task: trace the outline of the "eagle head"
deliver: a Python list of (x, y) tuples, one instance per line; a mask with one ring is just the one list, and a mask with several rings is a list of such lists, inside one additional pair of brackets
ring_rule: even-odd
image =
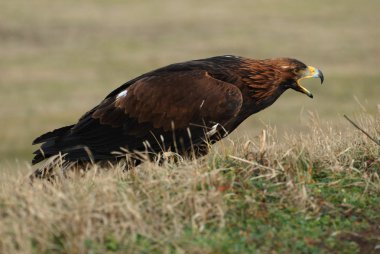
[(300, 84), (301, 80), (311, 78), (319, 78), (322, 84), (324, 80), (324, 76), (322, 71), (312, 66), (308, 66), (305, 64), (295, 59), (287, 58), (276, 59), (276, 64), (281, 70), (284, 76), (288, 77), (284, 83), (282, 84), (286, 89), (290, 88), (294, 90), (305, 94), (311, 98), (313, 98), (313, 94), (307, 89)]

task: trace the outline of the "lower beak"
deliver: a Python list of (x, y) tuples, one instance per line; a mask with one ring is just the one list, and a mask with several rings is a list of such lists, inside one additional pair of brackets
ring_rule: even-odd
[(296, 83), (296, 87), (294, 88), (295, 90), (305, 94), (311, 98), (313, 98), (313, 94), (307, 89), (300, 84), (300, 81), (304, 79), (311, 78), (319, 78), (322, 84), (324, 80), (324, 77), (322, 71), (314, 67), (310, 66), (308, 66), (304, 76), (297, 80)]

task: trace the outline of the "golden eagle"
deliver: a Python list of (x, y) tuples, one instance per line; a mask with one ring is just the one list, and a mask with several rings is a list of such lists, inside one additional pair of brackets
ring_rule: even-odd
[[(322, 72), (295, 59), (285, 58), (258, 60), (228, 55), (172, 64), (144, 74), (125, 83), (113, 91), (98, 105), (83, 115), (76, 124), (60, 128), (44, 134), (34, 140), (33, 144), (43, 143), (34, 153), (33, 165), (45, 159), (61, 153), (65, 161), (82, 163), (95, 162), (114, 162), (125, 156), (115, 152), (145, 153), (153, 157), (161, 152), (172, 151), (184, 156), (193, 154), (197, 156), (206, 155), (210, 143), (214, 143), (230, 133), (249, 116), (271, 105), (289, 88), (313, 97), (312, 93), (300, 85), (300, 80), (307, 78), (320, 78), (322, 84), (324, 78)], [(139, 160), (135, 158), (134, 163), (139, 164)]]

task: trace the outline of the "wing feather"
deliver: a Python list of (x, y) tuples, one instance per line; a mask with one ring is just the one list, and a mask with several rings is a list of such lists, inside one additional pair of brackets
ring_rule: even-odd
[[(77, 124), (73, 126), (58, 138), (54, 138), (52, 147), (49, 142), (42, 145), (46, 155), (50, 156), (58, 151), (62, 151), (69, 154), (67, 158), (85, 160), (82, 147), (88, 148), (96, 160), (113, 158), (112, 151), (117, 151), (122, 147), (132, 151), (136, 150), (140, 151), (144, 150), (144, 142), (149, 141), (152, 151), (159, 152), (163, 146), (170, 147), (174, 143), (180, 144), (181, 149), (185, 151), (191, 145), (204, 143), (206, 133), (218, 122), (223, 127), (238, 114), (241, 108), (243, 99), (239, 88), (234, 85), (214, 78), (208, 75), (206, 71), (200, 70), (173, 71), (154, 73), (136, 80), (133, 84), (128, 83), (124, 90), (117, 89), (108, 96), (97, 106), (82, 116)], [(37, 155), (35, 162), (39, 161), (43, 157)], [(192, 133), (191, 140), (188, 134), (188, 127)], [(161, 143), (161, 135), (165, 141)], [(53, 134), (45, 137), (55, 136)], [(42, 142), (45, 140), (36, 140)]]
[(137, 81), (127, 88), (127, 92), (125, 96), (117, 98), (117, 96), (106, 98), (104, 102), (98, 107), (92, 115), (93, 119), (99, 119), (100, 123), (116, 127), (121, 125), (130, 118), (136, 119), (138, 123), (150, 123), (156, 128), (161, 128), (167, 131), (172, 131), (172, 122), (176, 129), (185, 128), (191, 124), (201, 124), (209, 122), (224, 124), (238, 113), (242, 105), (242, 95), (239, 89), (234, 85), (215, 79), (208, 75), (206, 71), (188, 71), (179, 73), (168, 73), (168, 75), (152, 76)]

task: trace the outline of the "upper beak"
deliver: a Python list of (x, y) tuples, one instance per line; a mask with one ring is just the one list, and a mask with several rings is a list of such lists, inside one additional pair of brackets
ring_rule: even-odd
[(319, 78), (322, 84), (324, 80), (324, 76), (321, 70), (318, 69), (312, 66), (308, 66), (305, 72), (304, 76), (303, 76), (296, 81), (297, 85), (295, 89), (296, 90), (303, 93), (307, 95), (311, 98), (313, 98), (313, 94), (308, 90), (300, 84), (300, 82), (302, 79), (313, 78)]

